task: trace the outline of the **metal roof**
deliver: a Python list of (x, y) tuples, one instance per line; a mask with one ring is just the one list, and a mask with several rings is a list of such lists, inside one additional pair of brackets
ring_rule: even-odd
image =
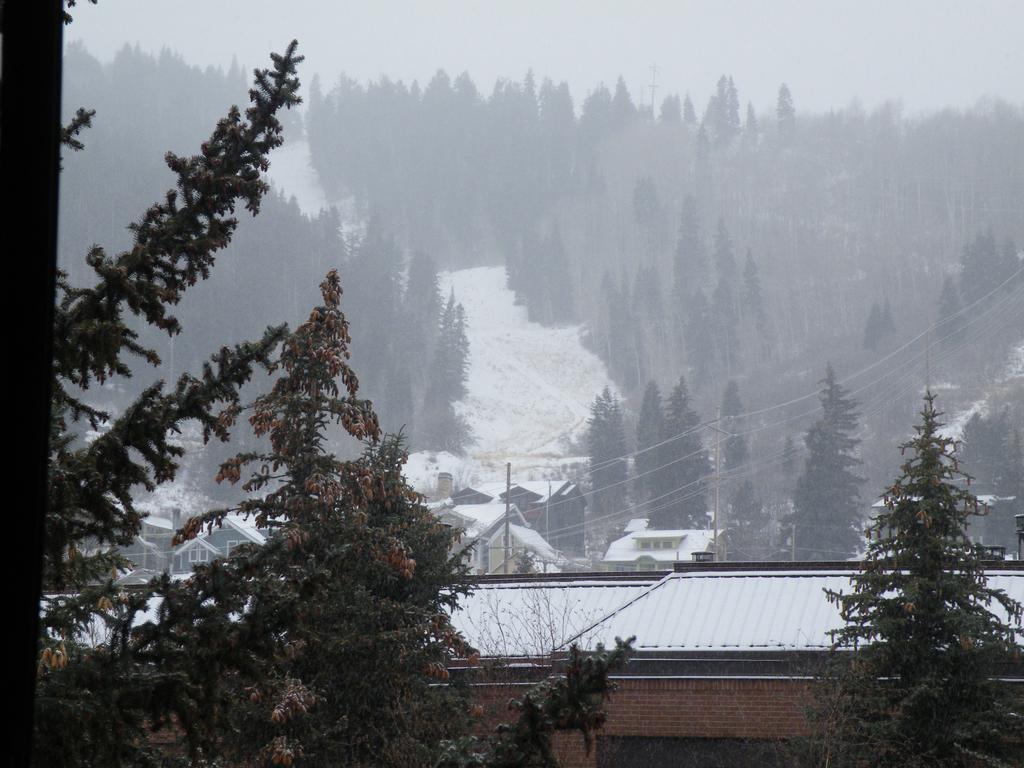
[[(589, 650), (599, 642), (609, 646), (619, 637), (636, 636), (634, 647), (640, 650), (686, 651), (709, 650), (817, 650), (831, 646), (829, 632), (842, 626), (838, 608), (826, 599), (824, 589), (851, 591), (851, 573), (809, 570), (805, 571), (680, 572), (670, 574), (607, 616), (566, 641), (565, 646), (574, 641)], [(1024, 573), (989, 571), (988, 586), (1006, 591), (1013, 599), (1024, 602)], [(1003, 613), (998, 605), (992, 611), (998, 615)]]
[(569, 639), (585, 630), (657, 583), (658, 576), (606, 579), (596, 575), (592, 578), (516, 580), (482, 583), (467, 597), (461, 599), (459, 608), (452, 615), (452, 624), (484, 657), (546, 656)]

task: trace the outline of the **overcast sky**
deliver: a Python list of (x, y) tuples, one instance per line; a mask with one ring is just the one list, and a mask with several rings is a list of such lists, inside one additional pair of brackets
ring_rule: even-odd
[(983, 96), (996, 96), (1024, 105), (1024, 0), (702, 0), (609, 2), (602, 0), (492, 0), (488, 2), (369, 0), (101, 0), (98, 6), (78, 5), (65, 39), (81, 41), (89, 51), (107, 61), (127, 42), (154, 52), (167, 45), (194, 64), (228, 66), (234, 54), (248, 68), (263, 65), (270, 50), (280, 50), (295, 37), (307, 59), (299, 74), (306, 83), (315, 71), (329, 86), (342, 71), (362, 81), (382, 75), (425, 83), (439, 67), (454, 75), (467, 70), (482, 91), (489, 93), (497, 77), (519, 78), (531, 67), (539, 78), (568, 79), (576, 105), (598, 81), (612, 85), (621, 73), (636, 99), (650, 100), (651, 65), (659, 66), (656, 102), (669, 92), (690, 92), (700, 112), (721, 73), (732, 74), (744, 104), (750, 99), (759, 111), (772, 107), (779, 83), (788, 82), (798, 109), (822, 110), (858, 100), (867, 107), (898, 98), (909, 112), (972, 105)]

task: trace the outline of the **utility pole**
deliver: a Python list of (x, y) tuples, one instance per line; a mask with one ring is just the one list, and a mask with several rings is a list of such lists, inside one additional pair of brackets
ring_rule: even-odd
[(794, 521), (791, 528), (791, 561), (795, 562), (796, 558), (796, 524)]
[(713, 428), (716, 430), (715, 449), (715, 467), (714, 490), (714, 534), (715, 556), (716, 562), (721, 560), (722, 553), (719, 536), (720, 489), (720, 447), (722, 430), (717, 425), (720, 420), (720, 406), (717, 406), (715, 420)]
[(930, 389), (930, 357), (931, 337), (932, 325), (928, 326), (926, 338), (925, 363), (925, 376), (926, 390)]
[(657, 77), (661, 69), (656, 64), (652, 64), (649, 68), (652, 74), (652, 79), (649, 86), (651, 93), (651, 108), (652, 120), (655, 119), (655, 93), (657, 86)]
[(545, 538), (549, 544), (551, 543), (549, 538), (550, 524), (549, 515), (551, 491), (551, 483), (549, 479), (548, 484), (548, 491), (545, 506)]
[(504, 558), (503, 573), (507, 575), (509, 572), (510, 548), (510, 502), (511, 480), (511, 464), (509, 461), (506, 465), (507, 474), (506, 481), (505, 506), (504, 525)]

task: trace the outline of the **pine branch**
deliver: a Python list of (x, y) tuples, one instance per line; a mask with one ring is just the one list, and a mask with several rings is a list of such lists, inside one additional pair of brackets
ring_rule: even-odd
[(603, 724), (607, 716), (604, 704), (616, 686), (608, 679), (609, 674), (624, 665), (632, 651), (632, 637), (625, 641), (617, 639), (615, 648), (607, 652), (600, 643), (594, 655), (584, 655), (576, 645), (572, 646), (564, 675), (555, 676), (534, 686), (523, 698), (510, 703), (510, 709), (518, 714), (515, 720), (498, 726), (494, 734), (487, 737), (468, 737), (447, 743), (435, 768), (522, 768), (526, 766), (558, 767), (551, 740), (556, 733), (574, 731), (581, 733), (588, 755), (593, 745), (594, 734)]
[(293, 40), (284, 55), (273, 54), (274, 70), (258, 70), (250, 94), (251, 103), (244, 122), (237, 107), (232, 108), (203, 146), (201, 154), (184, 159), (168, 152), (167, 164), (178, 177), (177, 189), (168, 191), (163, 202), (153, 205), (139, 221), (130, 226), (135, 238), (134, 248), (110, 259), (101, 247), (93, 246), (86, 259), (99, 278), (92, 288), (74, 288), (63, 278), (58, 286), (62, 296), (55, 313), (55, 373), (80, 388), (87, 388), (94, 379), (101, 382), (114, 375), (129, 375), (121, 358), (122, 350), (140, 356), (154, 364), (160, 362), (155, 352), (139, 346), (136, 335), (124, 325), (123, 316), (126, 310), (172, 335), (181, 331), (179, 322), (167, 309), (179, 302), (185, 289), (208, 277), (216, 252), (227, 246), (238, 223), (232, 215), (237, 202), (243, 201), (247, 210), (257, 214), (262, 196), (270, 188), (260, 175), (268, 169), (267, 153), (282, 143), (278, 110), (300, 104), (295, 66), (304, 58), (295, 54), (296, 44)]

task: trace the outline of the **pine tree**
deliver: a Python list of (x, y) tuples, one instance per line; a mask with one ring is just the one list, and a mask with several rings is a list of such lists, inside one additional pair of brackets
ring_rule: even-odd
[(948, 276), (944, 279), (939, 299), (938, 316), (936, 323), (936, 331), (939, 342), (946, 347), (956, 346), (962, 340), (966, 319), (963, 314), (959, 293), (955, 283), (951, 277)]
[(683, 121), (686, 125), (693, 126), (697, 125), (697, 117), (693, 103), (688, 93), (684, 96), (683, 105)]
[(755, 111), (752, 103), (748, 101), (744, 126), (743, 131), (745, 143), (750, 147), (756, 147), (759, 139), (759, 126)]
[(760, 359), (765, 360), (771, 358), (773, 350), (773, 336), (770, 326), (762, 292), (759, 271), (750, 249), (748, 248), (745, 256), (743, 275), (743, 303), (747, 322), (753, 324), (756, 337), (759, 343)]
[(730, 237), (723, 218), (719, 217), (715, 241), (714, 256), (717, 278), (712, 307), (715, 335), (721, 362), (727, 372), (733, 370), (739, 359), (739, 339), (737, 331), (738, 313), (737, 292), (735, 288), (737, 280), (737, 266)]
[(791, 477), (795, 471), (796, 467), (796, 449), (794, 444), (792, 435), (787, 435), (784, 442), (782, 460), (782, 469), (785, 476)]
[(425, 447), (456, 453), (460, 453), (471, 438), (467, 423), (455, 410), (454, 404), (467, 394), (466, 384), (468, 373), (468, 363), (469, 347), (464, 308), (456, 300), (453, 290), (449, 296), (439, 322), (438, 339), (430, 379), (425, 396), (420, 421), (422, 425), (420, 439)]
[(787, 85), (784, 82), (780, 87), (778, 93), (776, 109), (776, 114), (778, 129), (783, 142), (788, 143), (793, 137), (795, 133), (795, 111), (791, 94)]
[(634, 120), (637, 115), (637, 110), (632, 99), (623, 77), (620, 75), (617, 80), (613, 97), (611, 103), (611, 113), (612, 125), (617, 128), (623, 127)]
[(694, 382), (697, 388), (706, 384), (714, 377), (715, 349), (713, 343), (714, 328), (711, 307), (703, 291), (698, 289), (690, 302), (685, 331), (687, 350), (687, 358)]
[(585, 654), (575, 645), (571, 646), (563, 675), (554, 676), (536, 685), (521, 698), (510, 701), (509, 710), (515, 714), (515, 722), (500, 724), (491, 735), (483, 737), (471, 736), (449, 742), (435, 768), (524, 768), (531, 765), (555, 768), (558, 764), (553, 751), (553, 738), (556, 732), (577, 732), (583, 737), (585, 752), (589, 754), (594, 744), (594, 732), (602, 726), (607, 716), (603, 705), (616, 685), (610, 681), (610, 673), (624, 665), (632, 648), (633, 637), (625, 641), (617, 640), (615, 648), (607, 651), (599, 644), (594, 654)]
[(707, 485), (710, 465), (707, 451), (701, 441), (699, 415), (692, 409), (685, 379), (681, 376), (669, 396), (665, 408), (663, 446), (659, 451), (659, 485), (649, 512), (649, 527), (661, 529), (703, 529), (707, 527)]
[(658, 495), (662, 480), (660, 476), (664, 471), (659, 469), (664, 451), (658, 450), (665, 431), (665, 421), (660, 391), (654, 381), (648, 383), (645, 390), (637, 422), (635, 470), (637, 475), (635, 483), (635, 502), (643, 502)]
[[(273, 70), (257, 70), (245, 116), (234, 106), (194, 157), (165, 156), (178, 185), (131, 227), (134, 247), (114, 258), (95, 245), (85, 258), (94, 275), (89, 288), (74, 287), (65, 273), (59, 274), (54, 333), (53, 391), (43, 588), (61, 595), (44, 600), (40, 630), (35, 726), (35, 765), (43, 766), (146, 764), (155, 750), (146, 739), (145, 718), (164, 692), (152, 668), (128, 640), (133, 617), (147, 604), (148, 590), (128, 595), (113, 584), (120, 570), (131, 566), (115, 549), (131, 543), (141, 531), (142, 514), (132, 501), (136, 491), (173, 480), (184, 450), (172, 440), (185, 422), (198, 421), (206, 438), (228, 439), (228, 428), (219, 414), (239, 402), (239, 390), (257, 367), (270, 365), (270, 355), (285, 333), (284, 328), (269, 329), (260, 341), (222, 349), (205, 364), (201, 376), (183, 375), (165, 392), (162, 380), (149, 385), (116, 417), (88, 403), (87, 391), (131, 374), (132, 358), (158, 366), (159, 357), (125, 321), (129, 311), (151, 327), (173, 336), (182, 328), (170, 311), (190, 286), (209, 276), (216, 252), (228, 246), (238, 222), (232, 215), (238, 202), (255, 215), (268, 186), (261, 176), (270, 151), (282, 143), (278, 112), (299, 103), (295, 66), (302, 60), (293, 41), (283, 55), (273, 55)], [(85, 424), (100, 435), (85, 440)]]
[(906, 459), (900, 475), (884, 496), (885, 508), (871, 522), (864, 570), (853, 577), (852, 592), (829, 593), (846, 623), (834, 636), (836, 648), (846, 651), (834, 671), (836, 727), (826, 738), (826, 765), (849, 766), (956, 768), (981, 765), (1018, 766), (1024, 730), (1021, 695), (1000, 679), (1000, 665), (1020, 656), (1021, 605), (988, 584), (977, 547), (967, 538), (967, 521), (980, 510), (977, 499), (958, 482), (966, 476), (959, 470), (953, 440), (940, 435), (939, 416), (931, 392), (927, 393), (916, 437), (902, 446)]
[(730, 433), (725, 439), (724, 443), (722, 467), (725, 472), (733, 472), (742, 467), (749, 460), (749, 454), (745, 438), (740, 434), (735, 434), (739, 429), (739, 421), (736, 417), (744, 411), (739, 395), (738, 384), (732, 379), (727, 385), (723, 395), (720, 411), (723, 429)]
[(593, 497), (591, 508), (592, 517), (603, 522), (625, 509), (626, 494), (627, 464), (624, 457), (627, 452), (622, 410), (618, 399), (606, 388), (595, 398), (588, 421), (587, 443), (589, 462), (589, 475)]
[(880, 341), (882, 321), (882, 311), (877, 301), (872, 303), (872, 305), (867, 319), (865, 323), (863, 343), (863, 348), (869, 350), (876, 350)]
[(682, 110), (680, 100), (678, 94), (672, 94), (665, 97), (660, 108), (659, 120), (664, 123), (668, 123), (677, 124), (682, 122)]
[(738, 485), (730, 496), (726, 537), (729, 560), (754, 561), (767, 559), (771, 551), (771, 538), (769, 528), (771, 520), (761, 500), (757, 498), (753, 482), (747, 478)]
[(684, 199), (681, 211), (674, 257), (673, 293), (677, 303), (681, 307), (691, 294), (693, 286), (700, 285), (706, 276), (707, 270), (706, 260), (696, 200), (692, 195), (687, 195)]
[[(192, 653), (206, 676), (177, 689), (160, 714), (174, 717), (186, 731), (193, 754), (237, 764), (301, 762), (313, 766), (427, 766), (435, 759), (440, 739), (461, 733), (467, 709), (450, 688), (431, 684), (447, 677), (446, 664), (452, 654), (467, 656), (469, 650), (446, 618), (467, 590), (465, 565), (449, 554), (457, 533), (440, 524), (401, 475), (405, 456), (400, 439), (382, 436), (372, 404), (359, 396), (357, 377), (348, 364), (350, 336), (340, 302), (343, 289), (333, 269), (321, 285), (323, 302), (283, 344), (275, 366), (280, 372), (270, 390), (245, 408), (257, 437), (264, 438), (268, 448), (238, 455), (223, 464), (218, 479), (243, 483), (244, 498), (237, 505), (189, 519), (178, 538), (185, 540), (219, 525), (228, 512), (252, 518), (267, 538), (265, 545), (240, 547), (229, 558), (201, 567), (182, 585), (164, 582), (161, 620), (138, 634), (139, 649), (161, 659), (170, 683), (175, 662)], [(328, 430), (337, 425), (364, 447), (360, 458), (342, 462), (327, 449)]]
[(856, 554), (861, 540), (862, 518), (857, 489), (863, 480), (852, 471), (860, 462), (854, 453), (859, 441), (853, 435), (857, 426), (856, 406), (836, 379), (830, 363), (827, 368), (820, 395), (824, 415), (806, 432), (805, 441), (808, 452), (803, 472), (798, 480), (793, 499), (794, 511), (788, 522), (795, 529), (797, 558), (803, 560), (833, 560), (849, 558)]

